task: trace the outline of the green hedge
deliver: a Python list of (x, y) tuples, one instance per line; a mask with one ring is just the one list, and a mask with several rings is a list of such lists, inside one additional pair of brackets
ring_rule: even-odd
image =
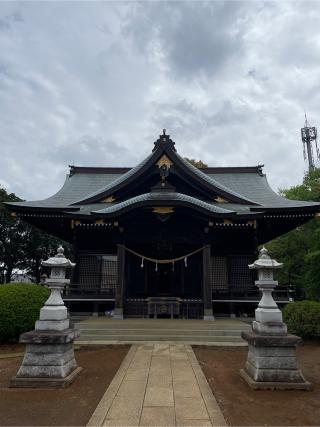
[(39, 312), (50, 294), (49, 290), (41, 285), (26, 283), (19, 283), (15, 284), (10, 284), (0, 285), (0, 342), (17, 342), (21, 333), (35, 329), (34, 328), (35, 322), (39, 317)]
[(313, 339), (320, 339), (320, 302), (312, 301), (300, 301), (287, 304), (283, 310), (283, 314), (284, 322), (287, 324), (289, 332), (295, 334), (304, 338)]

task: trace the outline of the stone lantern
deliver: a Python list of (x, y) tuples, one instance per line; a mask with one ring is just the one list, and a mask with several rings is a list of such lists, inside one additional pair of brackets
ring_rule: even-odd
[(258, 279), (255, 284), (263, 294), (255, 312), (255, 321), (253, 321), (252, 328), (256, 333), (281, 334), (287, 334), (287, 327), (283, 322), (281, 310), (278, 307), (272, 295), (273, 290), (278, 286), (278, 282), (274, 280), (274, 270), (282, 268), (283, 264), (278, 262), (270, 257), (266, 248), (263, 247), (260, 252), (260, 256), (253, 264), (249, 265), (249, 269), (256, 269), (258, 274)]
[(61, 331), (69, 328), (69, 322), (67, 310), (62, 299), (61, 294), (66, 284), (70, 284), (70, 280), (65, 278), (67, 268), (74, 268), (76, 265), (64, 257), (64, 250), (62, 246), (57, 249), (57, 254), (53, 257), (41, 263), (42, 266), (51, 268), (51, 273), (49, 278), (47, 278), (45, 282), (51, 291), (50, 295), (44, 306), (40, 311), (40, 317), (38, 321), (36, 321), (35, 330), (50, 330)]
[(258, 274), (258, 280), (254, 282), (258, 288), (262, 291), (262, 296), (255, 313), (255, 319), (252, 323), (252, 332), (242, 332), (242, 338), (248, 342), (248, 355), (245, 369), (240, 370), (240, 374), (253, 389), (298, 389), (311, 390), (311, 384), (305, 380), (302, 373), (298, 367), (296, 357), (296, 346), (301, 342), (301, 338), (293, 335), (287, 334), (287, 326), (283, 323), (282, 314), (273, 298), (272, 293), (278, 283), (273, 276), (275, 270), (281, 268), (283, 264), (279, 263), (268, 255), (267, 249), (263, 247), (260, 252), (260, 257), (248, 268), (257, 270)]
[(20, 336), (20, 342), (26, 343), (26, 349), (24, 358), (21, 366), (17, 374), (11, 381), (11, 387), (63, 387), (70, 384), (81, 370), (77, 365), (74, 355), (73, 345), (74, 339), (79, 336), (79, 332), (70, 327), (67, 309), (64, 304), (61, 295), (65, 285), (69, 283), (69, 280), (65, 278), (67, 268), (72, 268), (76, 265), (64, 257), (64, 250), (60, 245), (55, 256), (47, 260), (42, 262), (42, 266), (51, 268), (51, 272), (50, 277), (46, 279), (46, 284), (52, 292), (42, 308), (41, 307), (39, 320), (35, 322), (35, 330), (25, 333)]

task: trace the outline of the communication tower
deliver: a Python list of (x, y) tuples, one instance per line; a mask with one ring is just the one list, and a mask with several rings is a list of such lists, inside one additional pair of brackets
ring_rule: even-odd
[[(305, 115), (305, 124), (303, 128), (301, 128), (301, 136), (303, 144), (303, 152), (305, 161), (309, 160), (308, 161), (309, 172), (316, 169), (315, 160), (316, 162), (320, 161), (320, 154), (317, 143), (317, 127), (311, 127), (307, 119), (306, 112)], [(315, 150), (315, 155), (314, 153)]]

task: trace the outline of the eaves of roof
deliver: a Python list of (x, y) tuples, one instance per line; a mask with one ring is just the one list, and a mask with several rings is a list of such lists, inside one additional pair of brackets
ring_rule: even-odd
[(180, 193), (155, 192), (153, 193), (146, 193), (129, 199), (122, 202), (112, 204), (102, 209), (97, 210), (90, 212), (94, 215), (99, 216), (112, 216), (116, 214), (119, 215), (139, 206), (147, 206), (151, 207), (160, 206), (171, 206), (169, 207), (181, 206), (194, 208), (205, 212), (215, 216), (222, 216), (226, 217), (230, 216), (234, 216), (236, 212), (208, 203), (196, 198)]

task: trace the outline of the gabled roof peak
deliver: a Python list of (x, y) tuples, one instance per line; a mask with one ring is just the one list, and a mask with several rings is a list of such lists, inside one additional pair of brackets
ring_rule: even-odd
[(175, 143), (170, 137), (170, 135), (166, 134), (166, 129), (163, 129), (163, 133), (159, 135), (159, 139), (158, 140), (154, 142), (155, 147), (154, 147), (153, 151), (157, 150), (160, 147), (169, 147), (175, 151), (177, 150), (174, 147)]

